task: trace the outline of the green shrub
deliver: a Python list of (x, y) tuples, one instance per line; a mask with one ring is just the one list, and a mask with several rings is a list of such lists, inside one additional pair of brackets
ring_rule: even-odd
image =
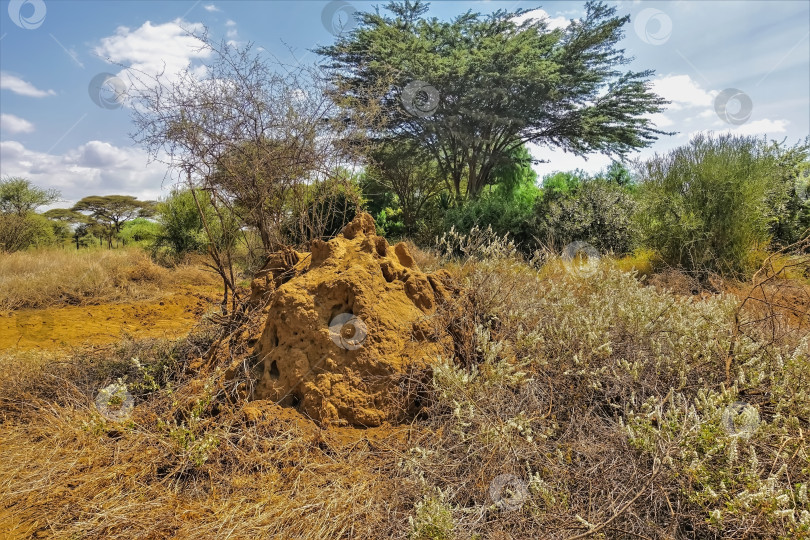
[(783, 198), (784, 184), (773, 180), (785, 172), (779, 161), (780, 148), (757, 138), (725, 135), (716, 138), (698, 135), (688, 144), (663, 155), (658, 155), (640, 165), (641, 187), (641, 204), (637, 215), (642, 244), (658, 251), (665, 262), (701, 276), (714, 272), (733, 277), (748, 277), (758, 266), (764, 249), (769, 244), (774, 203)]
[(5, 213), (0, 214), (0, 251), (10, 252), (23, 250), (32, 247), (40, 247), (54, 244), (57, 240), (51, 221), (41, 215), (30, 212), (24, 215)]
[[(208, 232), (209, 230), (215, 244), (221, 248), (227, 244), (232, 244), (238, 228), (236, 218), (225, 209), (220, 209), (225, 219), (221, 221), (206, 192), (197, 190), (197, 202), (189, 189), (173, 190), (169, 197), (157, 205), (156, 218), (160, 228), (154, 240), (153, 247), (155, 251), (167, 250), (171, 255), (178, 257), (188, 253), (205, 253), (211, 243)], [(198, 207), (198, 202), (202, 212), (202, 217)], [(204, 223), (208, 225), (207, 232)]]
[(587, 242), (599, 251), (623, 254), (632, 251), (633, 225), (633, 214), (636, 208), (636, 202), (627, 187), (626, 169), (614, 166), (604, 175), (592, 178), (580, 173), (559, 173), (544, 180), (542, 197), (538, 200), (534, 210), (534, 236), (545, 245), (558, 249), (576, 241)]
[(155, 241), (164, 231), (160, 224), (154, 221), (144, 218), (136, 218), (126, 222), (118, 236), (127, 244), (134, 244), (147, 247), (153, 245)]

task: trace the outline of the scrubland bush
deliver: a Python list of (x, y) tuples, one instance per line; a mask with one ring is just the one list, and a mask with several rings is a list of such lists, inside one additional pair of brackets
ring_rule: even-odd
[(783, 228), (782, 235), (791, 242), (797, 240), (794, 228), (799, 227), (783, 208), (792, 187), (797, 168), (806, 157), (806, 145), (787, 149), (756, 138), (725, 135), (714, 137), (698, 135), (687, 144), (664, 155), (659, 155), (639, 165), (641, 204), (637, 215), (642, 243), (660, 253), (665, 262), (701, 276), (714, 272), (731, 277), (748, 278), (765, 257), (764, 251), (771, 241), (771, 234)]
[(545, 245), (561, 248), (575, 241), (587, 242), (601, 252), (621, 255), (631, 251), (634, 232), (633, 217), (636, 207), (636, 201), (626, 187), (602, 177), (588, 178), (577, 178), (575, 183), (562, 189), (552, 183), (544, 185), (543, 196), (538, 200), (533, 218), (536, 237)]
[[(450, 315), (451, 325), (468, 329), (469, 344), (433, 368), (431, 403), (425, 422), (443, 436), (421, 438), (403, 466), (409, 475), (406, 489), (418, 489), (428, 498), (439, 489), (452, 513), (458, 537), (484, 537), (503, 530), (515, 537), (565, 538), (600, 533), (610, 537), (801, 537), (808, 534), (810, 515), (806, 491), (810, 476), (810, 447), (803, 435), (810, 417), (808, 340), (799, 330), (774, 342), (771, 336), (735, 333), (735, 327), (759, 316), (738, 311), (739, 299), (723, 294), (696, 300), (643, 286), (633, 276), (603, 264), (587, 276), (564, 264), (545, 268), (544, 278), (510, 254), (508, 246), (484, 242), (485, 256), (456, 259), (469, 292), (463, 308)], [(509, 474), (510, 487), (497, 479)]]
[[(244, 341), (225, 342), (223, 333), (205, 326), (186, 343), (156, 347), (128, 345), (120, 349), (51, 364), (28, 362), (40, 368), (9, 372), (0, 388), (0, 451), (12, 457), (24, 448), (28, 458), (0, 461), (0, 482), (9, 494), (0, 504), (27, 524), (48, 511), (49, 521), (32, 527), (60, 537), (121, 538), (135, 536), (211, 537), (226, 528), (233, 537), (484, 538), (801, 538), (810, 534), (808, 421), (810, 417), (808, 337), (800, 321), (774, 336), (760, 322), (761, 312), (743, 308), (734, 295), (681, 296), (651, 287), (608, 263), (584, 266), (548, 257), (527, 264), (514, 245), (487, 231), (473, 235), (447, 235), (441, 244), (444, 265), (456, 278), (460, 293), (431, 319), (452, 334), (444, 355), (428, 369), (403, 382), (404, 391), (419, 392), (424, 406), (408, 425), (364, 430), (320, 429), (295, 412), (276, 409), (271, 418), (247, 420), (238, 389), (254, 380)], [(106, 421), (91, 405), (95, 390), (121, 377), (137, 402), (132, 418), (123, 422)], [(261, 317), (246, 326), (225, 329), (225, 335), (255, 334)], [(209, 356), (213, 342), (225, 348), (224, 357)], [(435, 261), (435, 255), (420, 253), (419, 260)]]

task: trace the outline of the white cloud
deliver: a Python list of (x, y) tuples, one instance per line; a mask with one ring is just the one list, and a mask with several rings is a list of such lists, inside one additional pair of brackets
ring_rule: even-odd
[[(200, 33), (205, 29), (201, 23), (188, 23), (178, 18), (172, 22), (156, 25), (148, 21), (135, 30), (123, 26), (116, 29), (115, 35), (102, 38), (100, 44), (93, 51), (112, 62), (127, 65), (135, 72), (142, 72), (152, 76), (162, 72), (170, 79), (175, 75), (192, 66), (194, 61), (207, 58), (211, 55), (211, 51), (203, 47), (203, 42), (189, 33)], [(125, 71), (120, 74), (126, 76)]]
[(669, 110), (677, 110), (689, 107), (712, 107), (717, 91), (710, 91), (704, 89), (688, 75), (669, 75), (657, 78), (651, 81), (653, 91), (657, 94), (672, 102), (668, 107)]
[(221, 11), (220, 9), (213, 4), (209, 4), (204, 6), (204, 9), (209, 12), (217, 12)]
[(34, 125), (30, 122), (24, 119), (11, 114), (2, 113), (0, 116), (0, 131), (11, 134), (16, 133), (29, 133), (34, 131)]
[(143, 200), (154, 199), (165, 194), (162, 188), (166, 170), (165, 165), (154, 162), (150, 164), (144, 151), (137, 148), (122, 148), (103, 141), (90, 141), (62, 154), (51, 154), (30, 150), (18, 141), (0, 141), (0, 159), (3, 164), (3, 173), (13, 176), (23, 176), (40, 188), (53, 188), (59, 190), (67, 203), (61, 203), (57, 206), (66, 206), (88, 195), (123, 194), (133, 195)]
[(567, 18), (562, 16), (552, 17), (543, 9), (536, 9), (527, 12), (519, 16), (512, 19), (512, 21), (519, 25), (528, 20), (533, 19), (540, 20), (545, 19), (549, 29), (552, 30), (559, 28), (566, 28), (570, 22)]
[(735, 135), (766, 135), (770, 136), (778, 133), (782, 133), (786, 132), (786, 128), (790, 121), (779, 119), (775, 120), (767, 119), (763, 119), (746, 123), (738, 127), (731, 130)]
[(226, 37), (230, 39), (234, 39), (238, 37), (238, 32), (236, 26), (236, 22), (232, 20), (228, 20), (226, 23), (227, 28)]
[(44, 97), (57, 94), (52, 90), (40, 90), (30, 83), (14, 75), (4, 72), (0, 72), (0, 89), (4, 89), (9, 90), (17, 94), (30, 97)]
[(675, 123), (674, 121), (663, 113), (655, 113), (648, 116), (648, 118), (652, 121), (656, 128), (664, 128), (673, 126)]
[(530, 144), (528, 149), (533, 158), (547, 160), (547, 163), (533, 164), (533, 169), (538, 175), (540, 181), (544, 176), (558, 172), (580, 169), (588, 173), (593, 174), (597, 173), (607, 168), (612, 161), (610, 157), (602, 154), (594, 154), (584, 157), (580, 157), (557, 148), (551, 148), (545, 146)]
[(693, 131), (689, 135), (690, 140), (695, 135), (699, 133), (717, 134), (724, 133), (729, 133), (744, 136), (750, 135), (767, 136), (773, 136), (780, 133), (785, 133), (790, 122), (782, 119), (763, 119), (749, 122), (736, 127), (731, 127), (727, 125), (725, 127), (714, 127), (713, 129)]

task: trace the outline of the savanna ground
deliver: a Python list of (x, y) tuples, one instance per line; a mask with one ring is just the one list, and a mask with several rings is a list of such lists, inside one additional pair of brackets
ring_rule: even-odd
[[(219, 314), (218, 282), (198, 264), (163, 269), (137, 251), (24, 253), (2, 256), (2, 369), (0, 377), (0, 530), (5, 538), (774, 538), (810, 537), (808, 427), (810, 374), (804, 316), (809, 305), (801, 258), (779, 258), (749, 283), (716, 283), (711, 291), (675, 271), (653, 273), (644, 257), (582, 266), (553, 259), (527, 261), (502, 241), (457, 239), (451, 255), (416, 250), (417, 262), (425, 269), (448, 268), (461, 288), (456, 302), (436, 314), (437, 322), (454, 329), (455, 349), (403, 382), (402, 389), (422, 395), (422, 409), (406, 423), (367, 429), (319, 426), (291, 408), (247, 400), (239, 388), (254, 376), (249, 358), (239, 372), (226, 374), (234, 348), (261, 325), (260, 313), (247, 314), (236, 327), (227, 327)], [(121, 380), (135, 399), (132, 414), (118, 421), (109, 420), (94, 403), (100, 388)]]

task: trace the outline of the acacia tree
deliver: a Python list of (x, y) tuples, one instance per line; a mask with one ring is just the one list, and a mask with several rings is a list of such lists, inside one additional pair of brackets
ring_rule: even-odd
[(585, 16), (562, 29), (550, 29), (544, 19), (515, 20), (526, 11), (498, 11), (488, 16), (468, 12), (448, 22), (426, 17), (429, 5), (419, 0), (388, 3), (389, 16), (378, 11), (357, 14), (359, 25), (350, 33), (342, 34), (334, 44), (316, 50), (328, 59), (331, 78), (337, 87), (336, 98), (357, 120), (374, 99), (385, 114), (384, 127), (375, 134), (382, 139), (410, 139), (432, 155), (451, 182), (458, 201), (463, 195), (474, 198), (494, 179), (493, 170), (509, 160), (515, 149), (526, 142), (562, 148), (578, 155), (599, 151), (622, 157), (629, 151), (650, 145), (663, 132), (654, 128), (647, 115), (660, 111), (665, 100), (651, 92), (648, 79), (653, 71), (619, 71), (619, 67), (629, 62), (617, 45), (630, 16), (616, 17), (616, 8), (588, 1)]
[(139, 201), (135, 196), (121, 195), (111, 195), (107, 196), (91, 196), (85, 197), (76, 203), (71, 210), (75, 212), (83, 212), (103, 227), (108, 241), (108, 247), (112, 248), (112, 239), (119, 233), (124, 223), (138, 217), (150, 217), (154, 212), (154, 203), (150, 201)]
[[(339, 111), (326, 92), (328, 82), (317, 69), (304, 66), (292, 67), (268, 60), (249, 46), (238, 48), (225, 43), (217, 45), (204, 36), (195, 36), (211, 58), (203, 70), (188, 70), (176, 77), (152, 76), (141, 73), (135, 76), (132, 113), (136, 129), (131, 137), (148, 150), (153, 159), (166, 163), (195, 198), (201, 193), (206, 194), (223, 231), (229, 215), (238, 215), (244, 226), (240, 231), (244, 242), (248, 241), (247, 230), (257, 230), (264, 251), (274, 251), (285, 241), (281, 233), (284, 220), (290, 216), (306, 219), (309, 202), (299, 195), (312, 185), (332, 179), (345, 167), (353, 165), (362, 147), (362, 128), (349, 130), (337, 115)], [(211, 239), (209, 246), (213, 264), (225, 284), (225, 304), (230, 290), (234, 309), (238, 304), (231, 249), (220, 249), (214, 241), (213, 227), (198, 200), (198, 206), (204, 227)], [(316, 228), (310, 224), (311, 236), (318, 236)]]
[(370, 165), (368, 172), (370, 179), (395, 194), (401, 209), (406, 233), (411, 234), (415, 231), (417, 222), (421, 217), (428, 202), (443, 190), (444, 182), (437, 163), (432, 157), (410, 141), (399, 143), (383, 143), (374, 148), (370, 153)]
[(41, 207), (59, 201), (61, 196), (60, 192), (56, 190), (44, 190), (33, 185), (29, 180), (19, 177), (5, 177), (0, 182), (0, 213), (7, 214), (14, 214), (23, 217)]

